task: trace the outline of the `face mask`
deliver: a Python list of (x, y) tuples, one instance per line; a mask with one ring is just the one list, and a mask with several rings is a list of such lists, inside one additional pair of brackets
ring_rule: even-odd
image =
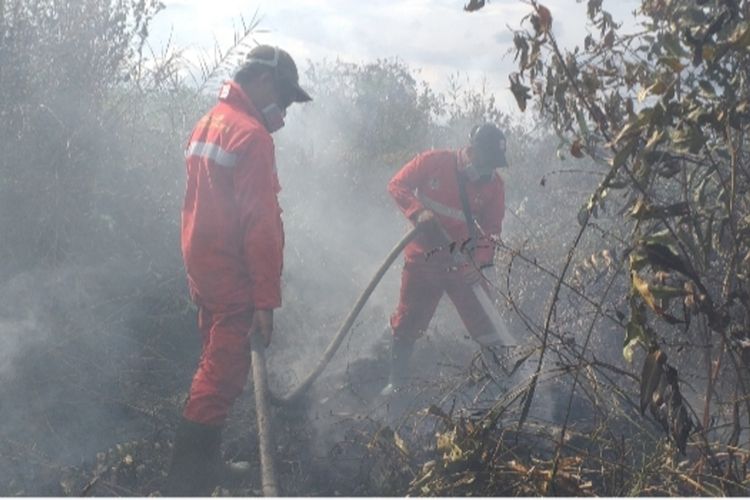
[(261, 110), (263, 115), (266, 127), (269, 133), (273, 133), (282, 128), (285, 124), (284, 120), (285, 114), (276, 103), (272, 103)]
[(469, 163), (466, 167), (464, 171), (469, 181), (474, 182), (480, 181), (485, 182), (491, 179), (494, 169), (486, 171), (477, 167), (474, 163)]

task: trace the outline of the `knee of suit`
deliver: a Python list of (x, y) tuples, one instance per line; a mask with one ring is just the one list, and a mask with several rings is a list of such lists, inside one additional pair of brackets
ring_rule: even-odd
[(237, 397), (242, 393), (249, 371), (250, 363), (249, 342), (247, 336), (251, 322), (251, 315), (244, 314), (236, 316), (213, 318), (208, 339), (205, 343), (198, 368), (193, 378), (188, 401), (183, 415), (190, 420), (200, 423), (214, 425), (223, 423)]

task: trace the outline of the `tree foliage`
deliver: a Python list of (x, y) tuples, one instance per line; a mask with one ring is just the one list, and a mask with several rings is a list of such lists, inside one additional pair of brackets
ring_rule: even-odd
[(373, 158), (396, 151), (410, 150), (416, 144), (424, 144), (427, 140), (432, 117), (437, 104), (435, 95), (429, 87), (416, 79), (409, 67), (397, 60), (383, 60), (365, 64), (348, 63), (338, 60), (310, 64), (305, 73), (310, 85), (315, 91), (316, 100), (322, 103), (320, 107), (328, 116), (318, 117), (325, 122), (334, 122), (342, 135), (336, 139), (337, 145), (357, 152), (364, 158)]
[[(13, 352), (16, 379), (6, 384), (3, 401), (25, 410), (29, 385), (47, 387), (54, 397), (35, 398), (33, 411), (18, 411), (20, 424), (5, 426), (23, 451), (2, 456), (31, 472), (20, 481), (29, 492), (54, 492), (33, 479), (37, 469), (23, 453), (26, 442), (35, 455), (62, 459), (110, 445), (122, 435), (93, 436), (100, 425), (122, 425), (127, 433), (145, 421), (161, 440), (177, 415), (197, 347), (188, 341), (195, 321), (187, 303), (178, 243), (179, 209), (184, 183), (182, 149), (193, 122), (214, 102), (213, 88), (233, 69), (255, 20), (245, 27), (228, 50), (216, 50), (216, 64), (202, 60), (192, 81), (177, 50), (154, 56), (147, 47), (148, 22), (162, 6), (148, 1), (117, 2), (1, 0), (0, 141), (10, 146), (0, 165), (0, 231), (3, 235), (1, 276), (5, 278), (3, 324), (24, 339)], [(316, 98), (310, 105), (291, 108), (288, 127), (275, 137), (288, 235), (285, 274), (289, 279), (276, 353), (292, 366), (327, 338), (332, 318), (338, 318), (372, 263), (405, 223), (387, 195), (387, 178), (421, 149), (465, 146), (472, 124), (493, 120), (506, 128), (511, 168), (503, 173), (507, 181), (506, 244), (498, 261), (510, 303), (520, 311), (512, 326), (538, 335), (544, 327), (530, 314), (545, 307), (557, 264), (568, 250), (558, 241), (572, 237), (566, 217), (574, 224), (579, 195), (594, 185), (593, 176), (567, 184), (553, 162), (556, 144), (543, 129), (531, 133), (502, 113), (487, 86), (464, 84), (457, 75), (442, 94), (419, 80), (419, 72), (396, 59), (360, 64), (327, 61), (309, 64), (304, 84)], [(566, 328), (584, 324), (579, 305), (601, 309), (609, 324), (617, 324), (619, 302), (633, 304), (628, 328), (636, 342), (659, 345), (644, 362), (641, 406), (647, 408), (655, 395), (677, 403), (683, 389), (671, 367), (680, 354), (670, 349), (685, 323), (668, 330), (670, 321), (696, 320), (675, 310), (680, 300), (703, 318), (708, 298), (721, 305), (713, 283), (659, 223), (692, 214), (698, 204), (681, 199), (681, 190), (648, 184), (650, 197), (637, 197), (627, 174), (639, 152), (636, 144), (616, 162), (620, 166), (581, 217), (585, 227), (617, 205), (611, 193), (624, 193), (637, 238), (622, 227), (617, 236), (627, 236), (635, 274), (627, 281), (632, 295), (605, 309), (595, 300), (605, 278), (616, 276), (617, 257), (584, 241), (579, 247), (591, 254), (572, 279), (560, 282), (570, 307), (557, 311), (554, 339), (561, 359), (545, 380), (555, 384), (577, 369), (600, 369), (601, 351), (584, 361)], [(414, 493), (435, 494), (578, 492), (584, 466), (574, 459), (536, 461), (540, 447), (529, 447), (520, 460), (515, 445), (497, 435), (498, 409), (480, 426), (452, 413), (437, 436), (437, 462), (424, 467), (412, 485)], [(604, 176), (613, 168), (605, 164), (624, 148), (609, 145), (613, 123), (603, 129), (574, 91), (557, 91), (574, 119), (570, 125), (555, 120), (550, 97), (543, 108), (583, 170), (600, 161)], [(524, 68), (512, 80), (521, 104), (531, 99), (532, 88), (549, 74), (556, 89), (566, 81), (553, 64), (552, 14), (539, 6), (530, 20), (531, 31), (517, 35)], [(642, 443), (621, 444), (618, 436), (609, 436), (605, 449), (619, 453), (605, 466), (607, 486), (595, 491), (620, 493), (639, 478), (617, 479)], [(139, 477), (137, 455), (108, 453), (118, 469), (101, 464), (118, 484), (118, 470), (128, 470), (128, 492), (151, 493), (142, 478), (161, 475), (152, 470)], [(586, 389), (592, 400), (620, 394), (610, 378), (599, 375)], [(405, 491), (408, 483), (356, 484), (355, 492)], [(383, 311), (376, 307), (360, 328), (379, 333)], [(717, 173), (704, 182), (704, 197), (719, 203)], [(118, 418), (82, 418), (83, 407), (98, 417), (103, 410), (120, 416), (124, 407), (142, 413)], [(319, 483), (328, 483), (337, 461), (322, 467)], [(635, 93), (633, 115), (654, 104), (647, 95), (640, 104)], [(380, 433), (403, 454), (399, 433)], [(54, 349), (37, 349), (44, 337), (40, 330), (52, 334)], [(607, 114), (600, 88), (588, 99)], [(461, 389), (481, 391), (475, 382), (485, 375), (473, 374)], [(306, 462), (306, 451), (295, 441), (292, 459)], [(304, 483), (289, 482), (289, 492), (309, 493)], [(350, 487), (360, 475), (325, 487)], [(578, 272), (596, 274), (590, 289)], [(244, 420), (242, 444), (247, 447), (248, 420)], [(704, 300), (693, 273), (708, 290)], [(611, 19), (612, 45), (620, 43)], [(343, 466), (335, 472), (344, 477), (351, 469)], [(18, 493), (17, 483), (2, 491)], [(669, 411), (661, 421), (673, 424)], [(653, 272), (657, 259), (664, 269)]]
[[(575, 49), (565, 51), (557, 44), (551, 12), (537, 1), (513, 38), (518, 71), (510, 76), (511, 89), (522, 111), (530, 100), (540, 114), (550, 120), (559, 136), (567, 143), (573, 157), (589, 156), (601, 166), (603, 179), (578, 215), (584, 233), (609, 199), (622, 213), (628, 268), (630, 314), (625, 331), (624, 354), (629, 361), (636, 346), (645, 348), (641, 385), (642, 411), (648, 408), (682, 450), (694, 425), (698, 425), (699, 439), (721, 434), (724, 446), (737, 446), (739, 432), (715, 434), (717, 422), (734, 421), (733, 428), (741, 428), (735, 405), (744, 406), (745, 418), (749, 418), (747, 365), (750, 342), (750, 299), (747, 280), (750, 269), (750, 169), (747, 136), (750, 113), (749, 61), (750, 53), (750, 2), (742, 1), (644, 0), (639, 8), (640, 32), (626, 34), (599, 0), (587, 1), (587, 15), (593, 29)], [(692, 360), (706, 358), (703, 411), (691, 413), (678, 385), (678, 372), (694, 371)], [(669, 348), (677, 344), (690, 347), (683, 352)]]
[[(177, 49), (155, 54), (148, 43), (149, 22), (162, 6), (153, 0), (112, 1), (0, 0), (0, 141), (5, 147), (0, 164), (0, 280), (2, 352), (4, 427), (0, 435), (0, 491), (10, 494), (152, 493), (160, 481), (164, 440), (178, 415), (200, 346), (179, 252), (179, 210), (184, 190), (184, 145), (193, 124), (214, 102), (219, 80), (229, 77), (255, 21), (244, 26), (231, 47), (191, 67)], [(463, 146), (476, 119), (506, 119), (496, 109), (492, 95), (455, 82), (449, 95), (440, 94), (418, 79), (418, 72), (401, 62), (384, 60), (365, 64), (311, 63), (304, 84), (316, 96), (312, 104), (293, 108), (286, 129), (275, 137), (287, 233), (285, 273), (291, 283), (280, 319), (276, 353), (295, 364), (328, 339), (329, 329), (360, 285), (359, 278), (401, 232), (404, 222), (386, 191), (387, 178), (408, 159), (425, 148)], [(144, 456), (128, 447), (108, 451), (91, 476), (69, 468), (61, 481), (62, 467), (79, 463), (135, 434), (149, 438)], [(350, 475), (333, 486), (326, 475), (318, 481), (326, 488), (370, 488)], [(304, 482), (290, 482), (289, 492), (309, 493)], [(306, 456), (294, 433), (293, 460)], [(379, 335), (383, 320), (366, 325)], [(245, 434), (252, 429), (247, 419), (237, 424)], [(330, 290), (324, 301), (319, 290)]]
[(22, 268), (40, 262), (57, 262), (65, 260), (81, 249), (74, 235), (84, 220), (92, 227), (102, 222), (95, 208), (97, 186), (103, 169), (97, 167), (109, 164), (118, 145), (106, 139), (119, 124), (120, 110), (114, 93), (124, 82), (137, 76), (150, 20), (162, 6), (156, 0), (108, 1), (34, 1), (8, 0), (0, 3), (0, 140), (4, 147), (0, 168), (0, 230), (4, 236), (6, 257)]

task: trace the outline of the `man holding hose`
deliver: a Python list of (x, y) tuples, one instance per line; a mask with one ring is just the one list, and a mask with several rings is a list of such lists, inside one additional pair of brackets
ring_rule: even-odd
[(416, 340), (424, 334), (443, 294), (448, 294), (469, 333), (481, 346), (496, 342), (497, 332), (473, 288), (482, 278), (480, 269), (492, 265), (495, 248), (491, 238), (500, 236), (504, 214), (504, 184), (496, 168), (507, 166), (504, 135), (496, 125), (487, 123), (473, 128), (468, 146), (457, 151), (435, 150), (421, 153), (405, 165), (389, 182), (388, 189), (405, 216), (422, 231), (406, 248), (399, 303), (391, 319), (392, 347), (389, 383), (382, 393), (386, 395), (401, 389), (408, 378), (409, 362)]
[(210, 495), (216, 483), (221, 465), (220, 457), (221, 431), (231, 407), (242, 391), (250, 368), (250, 342), (270, 343), (273, 329), (273, 310), (281, 305), (280, 282), (284, 236), (277, 195), (280, 189), (276, 170), (272, 134), (283, 126), (287, 108), (293, 103), (311, 101), (310, 97), (299, 85), (296, 65), (289, 54), (278, 48), (262, 45), (252, 49), (232, 81), (222, 85), (217, 105), (200, 119), (194, 128), (186, 148), (187, 185), (182, 214), (182, 250), (191, 297), (198, 308), (198, 322), (203, 342), (200, 359), (176, 435), (165, 493), (171, 496)]

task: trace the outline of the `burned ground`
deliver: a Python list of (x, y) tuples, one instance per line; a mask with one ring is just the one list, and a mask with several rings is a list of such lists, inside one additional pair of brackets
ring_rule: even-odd
[[(390, 176), (415, 154), (429, 148), (460, 148), (474, 123), (491, 120), (506, 129), (511, 168), (504, 171), (507, 211), (494, 269), (489, 275), (498, 308), (521, 345), (510, 353), (511, 366), (522, 360), (512, 378), (484, 365), (448, 303), (443, 304), (414, 357), (415, 380), (406, 393), (389, 402), (379, 396), (387, 368), (387, 322), (398, 296), (399, 263), (385, 276), (327, 370), (298, 407), (274, 409), (276, 456), (283, 495), (747, 495), (747, 470), (748, 250), (746, 116), (747, 1), (735, 12), (731, 3), (644, 2), (645, 14), (655, 16), (653, 31), (674, 29), (658, 23), (688, 9), (694, 33), (665, 35), (664, 43), (644, 43), (640, 49), (684, 53), (644, 58), (636, 73), (609, 47), (637, 39), (621, 37), (599, 2), (590, 1), (589, 17), (601, 26), (601, 41), (590, 35), (583, 46), (607, 72), (569, 73), (574, 54), (561, 66), (550, 58), (547, 89), (537, 96), (557, 113), (540, 120), (510, 118), (484, 88), (456, 87), (444, 96), (417, 79), (417, 72), (397, 59), (367, 63), (317, 62), (300, 69), (316, 101), (290, 111), (287, 128), (275, 135), (286, 241), (282, 306), (268, 360), (272, 390), (283, 395), (313, 366), (385, 254), (409, 227), (384, 189)], [(200, 349), (193, 305), (189, 302), (179, 250), (179, 216), (184, 184), (183, 147), (191, 126), (213, 102), (213, 89), (229, 74), (256, 24), (250, 22), (224, 57), (193, 76), (179, 49), (147, 54), (148, 23), (161, 7), (157, 1), (73, 2), (6, 0), (0, 3), (0, 144), (5, 145), (0, 164), (0, 495), (150, 495), (162, 489), (171, 442)], [(248, 390), (234, 408), (224, 437), (224, 457), (252, 463), (248, 477), (224, 480), (219, 495), (259, 495), (257, 438), (252, 398)], [(537, 71), (552, 43), (550, 11), (532, 1), (531, 31), (514, 37), (522, 71)], [(663, 85), (664, 70), (676, 79), (689, 62), (684, 54), (693, 54), (693, 77), (714, 80), (694, 82), (687, 100)], [(648, 176), (658, 189), (644, 193), (628, 172)], [(524, 105), (530, 90), (516, 74), (512, 90)], [(632, 107), (641, 93), (656, 104), (648, 114)], [(668, 141), (652, 130), (678, 123)], [(677, 148), (653, 152), (640, 145)], [(707, 15), (713, 32), (701, 33)], [(712, 56), (722, 63), (702, 66)]]

